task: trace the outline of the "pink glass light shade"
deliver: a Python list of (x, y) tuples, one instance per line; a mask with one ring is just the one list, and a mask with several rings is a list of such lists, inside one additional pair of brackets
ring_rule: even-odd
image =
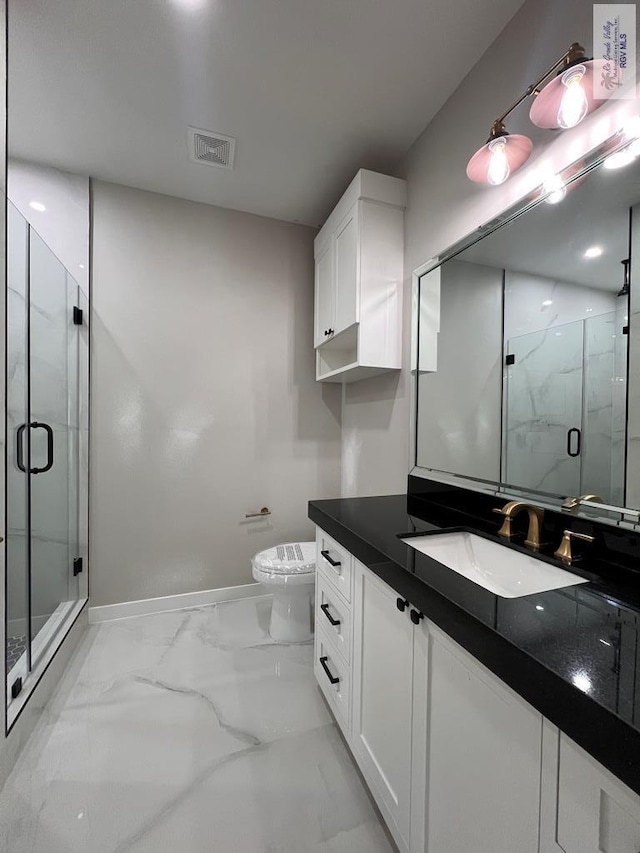
[[(608, 80), (604, 70), (604, 60), (591, 60), (580, 63), (566, 70), (550, 81), (534, 99), (530, 112), (530, 119), (537, 126), (546, 129), (564, 129), (577, 125), (585, 117), (603, 105), (610, 96), (614, 87), (608, 88)], [(581, 89), (580, 97), (582, 104), (573, 105), (575, 111), (569, 125), (558, 119), (562, 103), (567, 94), (568, 89), (567, 82), (571, 83), (572, 71), (579, 77), (581, 68), (583, 73), (577, 84)]]
[[(526, 162), (531, 154), (533, 146), (532, 141), (524, 135), (508, 134), (489, 141), (476, 152), (469, 161), (466, 171), (467, 177), (474, 182), (495, 185), (502, 183)], [(502, 179), (492, 179), (491, 166), (494, 155), (492, 147), (496, 143), (501, 143), (505, 146), (503, 150), (506, 161), (506, 167), (503, 173), (497, 177)]]

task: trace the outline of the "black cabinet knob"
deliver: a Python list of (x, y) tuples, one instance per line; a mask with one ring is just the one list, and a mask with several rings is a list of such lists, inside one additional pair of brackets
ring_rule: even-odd
[(412, 621), (415, 625), (418, 625), (420, 621), (424, 618), (424, 614), (414, 609), (412, 609), (410, 613), (410, 617)]
[(334, 334), (334, 330), (331, 328), (329, 328), (328, 333), (330, 335)]
[(398, 597), (396, 603), (397, 608), (400, 612), (404, 612), (406, 608), (409, 604), (408, 600)]

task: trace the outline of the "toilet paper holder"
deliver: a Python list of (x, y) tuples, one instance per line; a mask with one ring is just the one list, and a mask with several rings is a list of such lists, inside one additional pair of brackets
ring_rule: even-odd
[(245, 514), (245, 518), (250, 518), (263, 517), (271, 515), (271, 512), (269, 508), (265, 506), (258, 511), (250, 512)]

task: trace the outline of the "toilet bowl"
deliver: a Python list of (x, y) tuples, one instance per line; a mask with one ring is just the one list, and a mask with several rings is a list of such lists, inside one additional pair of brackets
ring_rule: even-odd
[(274, 641), (280, 643), (298, 643), (308, 641), (313, 637), (312, 616), (312, 601), (315, 585), (315, 541), (301, 543), (285, 543), (258, 553), (252, 560), (252, 573), (255, 580), (264, 585), (267, 590), (273, 593), (273, 598), (269, 634)]

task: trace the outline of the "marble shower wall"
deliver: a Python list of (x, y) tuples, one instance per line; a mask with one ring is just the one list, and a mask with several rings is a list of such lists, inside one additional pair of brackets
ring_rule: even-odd
[(622, 334), (623, 324), (619, 310), (584, 321), (584, 415), (581, 493), (593, 493), (601, 496), (611, 504), (619, 506), (624, 505), (624, 445), (626, 413), (625, 385), (626, 375), (626, 336)]
[[(505, 349), (516, 356), (515, 364), (505, 370), (505, 406), (503, 462), (506, 482), (557, 494), (597, 493), (611, 503), (623, 504), (625, 418), (626, 337), (622, 333), (622, 307), (614, 292), (582, 287), (527, 274), (507, 272), (505, 276)], [(579, 458), (567, 455), (567, 431), (573, 428), (582, 430), (582, 449)]]

